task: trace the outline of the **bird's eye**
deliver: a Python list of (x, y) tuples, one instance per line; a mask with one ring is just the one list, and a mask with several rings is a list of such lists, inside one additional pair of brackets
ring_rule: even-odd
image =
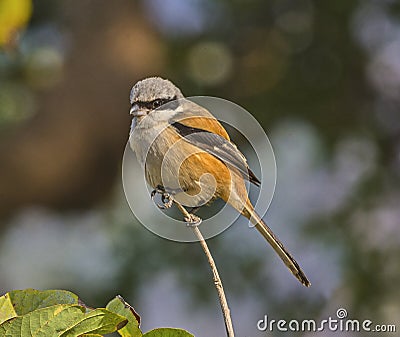
[(163, 104), (163, 101), (161, 99), (157, 99), (153, 101), (152, 104), (153, 109), (155, 109), (159, 107)]

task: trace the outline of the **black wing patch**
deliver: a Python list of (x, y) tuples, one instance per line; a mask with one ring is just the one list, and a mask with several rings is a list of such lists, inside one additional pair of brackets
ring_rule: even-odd
[(217, 134), (201, 129), (187, 126), (178, 122), (173, 122), (172, 125), (185, 140), (219, 159), (224, 163), (238, 169), (244, 178), (257, 186), (260, 186), (261, 182), (249, 168), (242, 153), (237, 148), (234, 144)]

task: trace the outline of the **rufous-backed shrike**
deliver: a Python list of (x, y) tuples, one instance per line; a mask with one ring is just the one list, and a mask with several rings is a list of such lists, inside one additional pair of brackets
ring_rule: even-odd
[(130, 112), (133, 117), (130, 144), (145, 172), (146, 181), (153, 189), (170, 193), (174, 200), (185, 206), (198, 207), (215, 199), (220, 198), (230, 205), (248, 219), (265, 238), (297, 279), (305, 286), (310, 286), (310, 282), (295, 260), (276, 236), (256, 212), (248, 197), (245, 180), (259, 186), (260, 182), (248, 166), (245, 157), (230, 140), (228, 133), (215, 117), (208, 110), (186, 99), (178, 88), (169, 81), (158, 77), (153, 77), (139, 81), (133, 86), (130, 96), (131, 108)]

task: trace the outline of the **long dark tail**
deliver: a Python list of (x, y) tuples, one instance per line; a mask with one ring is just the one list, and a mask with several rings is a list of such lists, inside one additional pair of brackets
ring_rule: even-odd
[(286, 249), (279, 239), (275, 235), (272, 231), (256, 212), (254, 210), (252, 206), (245, 206), (242, 212), (243, 215), (248, 218), (251, 222), (269, 243), (279, 256), (292, 273), (304, 286), (308, 287), (312, 284), (310, 282), (296, 261)]

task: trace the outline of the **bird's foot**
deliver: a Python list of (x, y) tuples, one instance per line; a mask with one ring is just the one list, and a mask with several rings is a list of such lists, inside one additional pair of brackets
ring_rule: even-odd
[[(158, 185), (151, 193), (151, 198), (160, 209), (166, 209), (171, 208), (174, 203), (175, 202), (183, 214), (187, 214), (185, 215), (184, 220), (189, 227), (195, 226), (199, 226), (203, 220), (201, 218), (193, 214), (192, 212), (196, 212), (200, 207), (193, 207), (190, 214), (184, 207), (174, 199), (173, 194), (175, 192), (179, 192), (182, 190), (171, 190), (172, 193), (168, 193), (163, 186)], [(153, 200), (157, 194), (161, 194), (161, 200), (162, 204), (159, 204)]]
[(161, 196), (161, 200), (162, 204), (155, 202), (156, 206), (161, 209), (167, 209), (171, 207), (172, 207), (174, 201), (173, 200), (173, 196), (169, 193), (166, 192), (164, 187), (160, 186), (156, 186), (158, 187), (152, 191), (151, 194), (151, 198), (154, 202), (154, 197), (158, 194), (162, 195)]
[(161, 196), (162, 205), (157, 205), (159, 208), (164, 209), (168, 209), (172, 207), (174, 200), (173, 201), (173, 196), (171, 194), (164, 192)]
[(161, 195), (166, 192), (164, 187), (160, 185), (158, 185), (151, 193), (151, 197), (153, 200), (156, 194), (161, 194)]

